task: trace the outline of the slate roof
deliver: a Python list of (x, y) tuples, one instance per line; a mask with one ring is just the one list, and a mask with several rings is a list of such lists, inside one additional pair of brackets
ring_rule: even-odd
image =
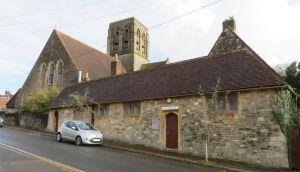
[(110, 56), (105, 54), (100, 51), (85, 44), (61, 32), (57, 30), (53, 30), (56, 32), (65, 48), (70, 57), (78, 70), (82, 70), (83, 74), (81, 75), (84, 77), (86, 73), (87, 71), (88, 73), (89, 77), (92, 81), (93, 80), (105, 77), (110, 75), (111, 73), (111, 63), (114, 59)]
[(12, 97), (6, 104), (6, 108), (15, 108), (15, 104), (16, 98), (18, 95), (20, 91), (20, 88)]
[(170, 64), (149, 70), (133, 72), (129, 74), (120, 75), (74, 85), (65, 88), (60, 94), (57, 99), (52, 102), (50, 108), (58, 108), (64, 105), (71, 106), (69, 94), (76, 92), (84, 94), (101, 103), (108, 103), (141, 100), (180, 96), (196, 94), (200, 84), (204, 93), (211, 92), (216, 85), (218, 78), (220, 78), (220, 82), (221, 90), (234, 90), (258, 88), (265, 87), (280, 86), (285, 85), (285, 81), (280, 76), (275, 73), (253, 54), (246, 51), (237, 51), (235, 52), (202, 57)]

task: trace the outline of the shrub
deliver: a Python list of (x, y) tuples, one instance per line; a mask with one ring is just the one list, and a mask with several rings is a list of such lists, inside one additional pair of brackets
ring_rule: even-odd
[(29, 96), (28, 100), (27, 100), (22, 108), (22, 111), (27, 113), (36, 114), (42, 114), (48, 111), (50, 109), (48, 109), (51, 102), (57, 97), (59, 93), (59, 89), (55, 87), (52, 87), (46, 90), (40, 90), (36, 91), (33, 95)]

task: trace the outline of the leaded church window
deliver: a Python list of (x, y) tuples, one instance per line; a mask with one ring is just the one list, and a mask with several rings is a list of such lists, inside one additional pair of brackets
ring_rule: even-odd
[(51, 64), (50, 69), (49, 82), (49, 86), (53, 86), (54, 82), (54, 72), (55, 68), (54, 64)]
[(57, 85), (60, 87), (62, 87), (63, 83), (63, 63), (61, 62), (60, 61), (58, 65), (57, 78)]
[(39, 86), (40, 88), (44, 88), (45, 86), (46, 71), (46, 65), (44, 64), (40, 67), (39, 82)]

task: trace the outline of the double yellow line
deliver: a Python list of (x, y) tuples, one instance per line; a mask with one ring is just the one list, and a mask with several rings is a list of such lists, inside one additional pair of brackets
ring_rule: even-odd
[(65, 164), (59, 163), (61, 162), (54, 161), (50, 159), (34, 154), (18, 148), (11, 146), (6, 144), (0, 143), (0, 147), (4, 148), (8, 150), (10, 150), (19, 154), (31, 157), (39, 160), (56, 167), (63, 170), (63, 171), (70, 172), (86, 172), (79, 169), (69, 166)]

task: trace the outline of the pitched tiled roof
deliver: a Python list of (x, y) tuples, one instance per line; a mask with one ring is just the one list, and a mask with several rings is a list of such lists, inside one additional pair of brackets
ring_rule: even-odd
[(219, 54), (228, 53), (236, 51), (241, 51), (243, 50), (248, 52), (254, 55), (256, 58), (258, 60), (268, 68), (275, 74), (273, 75), (277, 75), (280, 77), (278, 73), (265, 62), (249, 45), (234, 31), (230, 28), (228, 27), (224, 29), (220, 35), (212, 48), (209, 53), (209, 55), (215, 55)]
[(168, 64), (164, 67), (154, 68), (156, 69), (135, 72), (128, 74), (111, 77), (70, 86), (65, 88), (61, 93), (57, 99), (53, 101), (50, 108), (57, 108), (62, 106), (61, 101), (70, 105), (70, 101), (69, 94), (76, 92), (84, 94), (101, 103), (107, 103), (128, 101), (141, 100), (170, 97), (196, 94), (200, 84), (204, 92), (211, 92), (216, 85), (218, 78), (220, 78), (220, 84), (221, 90), (231, 90), (248, 89), (264, 87), (281, 86), (286, 83), (279, 76), (274, 73), (252, 54), (245, 51), (238, 51), (236, 52), (216, 55), (197, 58), (180, 62)]
[(167, 64), (168, 64), (168, 59), (164, 61), (161, 61), (157, 62), (142, 64), (140, 71), (141, 70), (145, 70), (152, 69), (163, 66)]
[(114, 60), (113, 58), (100, 51), (85, 44), (59, 31), (55, 30), (54, 30), (57, 34), (62, 42), (72, 60), (77, 68), (78, 69), (83, 71), (82, 77), (86, 75), (86, 72), (88, 72), (89, 78), (92, 80), (98, 79), (110, 75), (111, 70), (110, 68), (111, 66), (110, 62)]
[(6, 108), (15, 108), (15, 104), (16, 98), (18, 95), (20, 91), (20, 88), (12, 97), (6, 104)]

